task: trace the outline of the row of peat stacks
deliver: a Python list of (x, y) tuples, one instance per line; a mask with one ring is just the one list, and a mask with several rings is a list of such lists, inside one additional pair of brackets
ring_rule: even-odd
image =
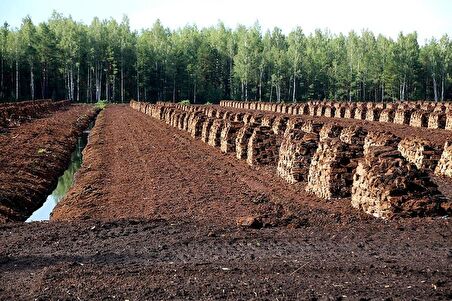
[(452, 130), (452, 102), (410, 101), (401, 101), (388, 103), (382, 102), (345, 102), (323, 101), (312, 101), (300, 103), (272, 103), (253, 101), (231, 101), (225, 100), (220, 102), (220, 106), (242, 109), (246, 109), (266, 111), (296, 115), (322, 116), (340, 118), (348, 118), (371, 121), (377, 121), (408, 125), (415, 127), (422, 127), (436, 129), (445, 129)]
[(150, 104), (131, 101), (131, 107), (180, 129), (187, 131), (194, 137), (220, 149), (223, 153), (234, 153), (238, 159), (245, 160), (250, 165), (268, 165), (276, 167), (276, 174), (291, 184), (304, 183), (306, 191), (326, 200), (349, 198), (353, 206), (377, 217), (388, 218), (395, 216), (417, 216), (451, 214), (450, 201), (443, 196), (431, 179), (433, 173), (442, 176), (452, 177), (452, 146), (447, 143), (443, 151), (430, 147), (427, 142), (416, 138), (403, 140), (388, 132), (368, 131), (361, 127), (343, 127), (334, 123), (320, 123), (297, 116), (289, 118), (282, 115), (275, 116), (270, 113), (255, 112), (251, 113), (234, 112), (209, 106), (188, 106), (164, 103)]

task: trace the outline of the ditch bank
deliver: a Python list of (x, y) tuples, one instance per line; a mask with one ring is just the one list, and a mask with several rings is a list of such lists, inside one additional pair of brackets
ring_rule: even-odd
[(12, 221), (24, 221), (43, 204), (46, 198), (57, 186), (59, 176), (63, 174), (70, 162), (72, 153), (77, 143), (77, 139), (83, 131), (98, 114), (98, 109), (89, 105), (73, 105), (64, 110), (60, 110), (47, 117), (35, 120), (12, 129), (9, 133), (0, 136), (0, 223)]

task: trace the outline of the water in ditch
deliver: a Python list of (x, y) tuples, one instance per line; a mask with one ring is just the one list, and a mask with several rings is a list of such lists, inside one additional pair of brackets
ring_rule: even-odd
[(49, 220), (52, 211), (56, 205), (66, 194), (72, 186), (75, 174), (81, 166), (82, 162), (82, 152), (87, 143), (88, 139), (89, 132), (93, 126), (95, 122), (91, 122), (88, 128), (78, 137), (77, 142), (76, 148), (71, 155), (71, 160), (69, 165), (62, 176), (59, 177), (57, 186), (51, 194), (47, 198), (44, 204), (29, 217), (25, 222), (40, 221)]

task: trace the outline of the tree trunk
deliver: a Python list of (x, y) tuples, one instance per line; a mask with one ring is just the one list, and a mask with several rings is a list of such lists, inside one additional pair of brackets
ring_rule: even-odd
[(432, 73), (433, 85), (434, 95), (434, 99), (436, 103), (438, 100), (437, 86), (436, 77), (434, 73)]
[(77, 67), (77, 102), (81, 101), (80, 100), (80, 64), (78, 64)]
[(263, 70), (260, 71), (259, 86), (259, 101), (262, 101), (262, 84), (263, 74)]
[(174, 74), (173, 81), (173, 95), (172, 99), (174, 103), (176, 99), (176, 83), (175, 76)]
[(139, 84), (139, 76), (138, 67), (137, 69), (137, 97), (138, 101), (140, 101), (140, 97)]
[(229, 98), (232, 99), (233, 97), (233, 77), (232, 79), (233, 73), (233, 61), (232, 56), (229, 61)]
[(245, 81), (245, 100), (248, 101), (248, 83), (249, 82)]
[(86, 100), (90, 102), (91, 102), (90, 95), (90, 83), (91, 85), (90, 80), (90, 66), (88, 66), (87, 77), (86, 94)]
[(269, 101), (272, 102), (273, 87), (272, 83), (271, 85), (270, 97)]
[(245, 99), (244, 98), (244, 83), (245, 82), (241, 81), (241, 100)]
[(296, 101), (296, 75), (294, 71), (293, 78), (293, 93), (292, 102), (295, 103)]
[(123, 59), (121, 61), (121, 102), (124, 103), (124, 74)]
[(441, 101), (444, 101), (444, 87), (445, 83), (443, 82), (445, 82), (444, 75), (442, 76), (441, 87)]
[(196, 89), (197, 85), (196, 82), (196, 78), (194, 81), (194, 90), (193, 103), (196, 103), (196, 92), (197, 94)]
[(16, 56), (16, 65), (15, 63), (16, 69), (16, 87), (15, 91), (16, 89), (15, 97), (16, 101), (18, 100), (19, 96), (19, 74), (18, 59)]
[(1, 67), (0, 84), (0, 97), (1, 99), (5, 98), (4, 87), (4, 60), (2, 55), (1, 62)]
[(116, 94), (115, 95), (116, 90), (115, 89), (116, 77), (117, 76), (113, 75), (112, 82), (112, 95), (111, 99), (114, 103), (115, 102)]
[(34, 82), (34, 76), (33, 63), (31, 63), (30, 66), (30, 86), (31, 98), (33, 101), (35, 97)]
[(107, 71), (105, 73), (105, 90), (106, 100), (108, 103), (109, 99), (109, 79), (108, 68)]

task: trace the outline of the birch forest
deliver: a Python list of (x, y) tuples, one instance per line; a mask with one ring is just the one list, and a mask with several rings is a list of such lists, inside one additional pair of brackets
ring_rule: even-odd
[(90, 24), (80, 23), (55, 11), (46, 22), (35, 24), (29, 16), (23, 18), (20, 28), (13, 28), (5, 22), (0, 30), (0, 101), (16, 101), (42, 98), (67, 99), (76, 102), (95, 102), (101, 100), (124, 102), (134, 99), (142, 101), (170, 101), (189, 100), (193, 103), (216, 102), (221, 99), (233, 99), (295, 102), (316, 99), (379, 101), (428, 99), (438, 101), (452, 99), (452, 39), (446, 35), (419, 42), (417, 33), (401, 33), (394, 39), (365, 30), (346, 34), (333, 34), (327, 30), (317, 30), (312, 33), (305, 33), (302, 28), (295, 28), (287, 34), (277, 27), (268, 31), (262, 30), (259, 24), (229, 28), (220, 22), (215, 26), (201, 29), (192, 24), (173, 31), (157, 21), (149, 28), (138, 31), (131, 30), (127, 16), (119, 22), (113, 19), (101, 20), (94, 18)]

